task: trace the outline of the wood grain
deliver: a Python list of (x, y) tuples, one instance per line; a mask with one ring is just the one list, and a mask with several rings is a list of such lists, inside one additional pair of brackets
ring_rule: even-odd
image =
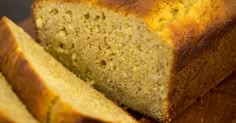
[[(172, 121), (172, 123), (236, 123), (236, 72), (234, 72), (227, 78), (221, 83), (202, 98), (200, 99), (181, 114)], [(26, 32), (27, 32), (34, 38), (36, 38), (35, 33), (33, 26), (32, 20), (29, 18), (20, 23), (20, 26), (24, 28)], [(141, 118), (140, 121), (142, 123), (155, 123), (155, 122), (146, 118)]]

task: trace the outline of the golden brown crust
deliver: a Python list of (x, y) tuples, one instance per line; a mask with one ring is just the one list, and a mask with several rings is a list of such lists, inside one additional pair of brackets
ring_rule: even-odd
[(0, 66), (1, 69), (9, 83), (11, 84), (13, 89), (18, 95), (20, 99), (24, 102), (31, 113), (38, 119), (43, 122), (46, 120), (48, 110), (51, 104), (51, 99), (52, 101), (55, 97), (55, 96), (46, 86), (41, 78), (39, 78), (38, 73), (36, 73), (21, 51), (16, 41), (18, 39), (15, 39), (7, 23), (7, 18), (3, 17), (0, 23), (0, 50), (1, 48), (0, 57), (1, 61)]
[[(186, 17), (181, 20), (181, 18), (178, 23), (174, 23), (169, 27), (170, 31), (169, 34), (172, 40), (174, 47), (176, 50), (176, 59), (175, 68), (177, 71), (180, 70), (192, 60), (196, 58), (207, 50), (218, 43), (215, 39), (220, 38), (231, 29), (235, 26), (236, 20), (236, 1), (232, 0), (213, 0), (212, 4), (211, 5), (212, 8), (203, 8), (204, 13), (205, 14), (198, 17), (200, 18), (192, 18)], [(199, 22), (197, 21), (200, 20)]]
[(0, 123), (15, 123), (13, 121), (5, 116), (3, 112), (2, 114), (0, 111)]
[(195, 44), (186, 44), (181, 48), (176, 50), (175, 57), (174, 71), (179, 71), (183, 68), (188, 64), (194, 59), (201, 55), (205, 55), (203, 53), (213, 48), (220, 43), (218, 39), (223, 38), (225, 34), (226, 34), (236, 26), (236, 18), (231, 21), (223, 25), (216, 25), (212, 28), (209, 28), (204, 35), (200, 37), (200, 38), (197, 42), (199, 43)]
[[(208, 45), (203, 48), (205, 48), (204, 52), (197, 54), (198, 56), (193, 59), (180, 70), (176, 71), (176, 68), (172, 68), (171, 79), (169, 85), (169, 90), (170, 90), (168, 98), (168, 102), (169, 102), (167, 110), (168, 110), (166, 116), (169, 116), (171, 119), (181, 112), (187, 107), (197, 100), (197, 98), (202, 96), (207, 93), (210, 89), (214, 87), (221, 82), (234, 71), (236, 70), (236, 41), (235, 43), (236, 35), (236, 23), (232, 24), (228, 24), (232, 26), (224, 29), (222, 33), (214, 33), (215, 35), (211, 38), (212, 34), (205, 40), (215, 42), (214, 44)], [(221, 31), (223, 30), (218, 30)]]
[[(163, 38), (169, 42), (173, 47), (175, 54), (175, 61), (174, 66), (177, 71), (182, 69), (182, 68), (200, 55), (211, 46), (216, 43), (214, 38), (219, 38), (217, 33), (225, 33), (219, 31), (229, 30), (226, 28), (233, 26), (236, 20), (236, 0), (213, 0), (209, 2), (206, 1), (202, 3), (196, 3), (190, 7), (186, 7), (183, 9), (180, 7), (175, 7), (174, 5), (170, 6), (174, 8), (171, 9), (177, 9), (175, 15), (175, 20), (165, 26), (168, 28), (162, 32)], [(150, 27), (151, 25), (155, 30), (155, 22), (148, 21)], [(154, 18), (158, 18), (158, 14), (153, 13), (152, 16)], [(184, 14), (180, 12), (185, 10), (190, 14)], [(178, 17), (178, 13), (180, 13), (179, 15)], [(152, 19), (147, 19), (150, 20)]]

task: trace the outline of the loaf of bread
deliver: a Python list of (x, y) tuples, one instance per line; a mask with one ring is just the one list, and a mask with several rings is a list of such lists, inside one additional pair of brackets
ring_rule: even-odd
[(236, 0), (38, 0), (34, 3), (33, 10), (33, 15), (39, 41), (41, 45), (64, 65), (83, 79), (93, 82), (93, 86), (117, 102), (155, 119), (168, 120), (173, 118), (189, 106), (199, 97), (206, 93), (220, 82), (235, 69), (236, 57)]
[(123, 110), (89, 85), (85, 83), (75, 75), (64, 67), (50, 55), (27, 34), (19, 27), (4, 16), (0, 22), (0, 60), (1, 58), (0, 68), (4, 74), (14, 90), (19, 96), (22, 101), (33, 115), (42, 123), (100, 123), (104, 122), (115, 123), (137, 123), (134, 119)]
[(11, 87), (7, 82), (4, 76), (0, 72), (0, 123), (39, 123), (33, 117), (27, 110), (24, 105), (18, 98), (14, 92), (12, 91)]

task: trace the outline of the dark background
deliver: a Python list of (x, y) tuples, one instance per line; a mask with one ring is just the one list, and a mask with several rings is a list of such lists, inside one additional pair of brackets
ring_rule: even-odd
[(13, 21), (18, 22), (22, 21), (23, 20), (31, 15), (31, 5), (33, 2), (33, 0), (0, 0), (0, 19), (2, 16), (6, 16), (13, 20)]

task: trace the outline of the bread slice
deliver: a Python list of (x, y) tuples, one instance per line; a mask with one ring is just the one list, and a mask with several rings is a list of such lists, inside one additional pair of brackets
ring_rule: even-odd
[(29, 113), (25, 107), (25, 105), (23, 104), (12, 90), (10, 85), (7, 82), (4, 76), (0, 72), (0, 123), (37, 123), (39, 122), (35, 120), (33, 116)]
[(136, 121), (119, 107), (94, 89), (89, 85), (85, 83), (75, 75), (65, 68), (57, 61), (47, 53), (45, 52), (43, 48), (39, 45), (27, 34), (19, 27), (5, 17), (3, 17), (0, 23), (0, 58), (1, 60), (0, 65), (1, 71), (5, 74), (8, 81), (32, 114), (43, 123), (75, 123), (79, 122), (88, 123), (102, 122), (121, 123), (135, 123)]
[(197, 98), (206, 93), (212, 88), (220, 82), (235, 69), (236, 57), (236, 28), (235, 24), (236, 18), (236, 0), (38, 0), (34, 3), (33, 10), (33, 15), (39, 41), (45, 49), (72, 71), (85, 80), (94, 81), (94, 87), (98, 89), (114, 100), (144, 114), (154, 118), (164, 120), (171, 119), (181, 112), (194, 102)]

